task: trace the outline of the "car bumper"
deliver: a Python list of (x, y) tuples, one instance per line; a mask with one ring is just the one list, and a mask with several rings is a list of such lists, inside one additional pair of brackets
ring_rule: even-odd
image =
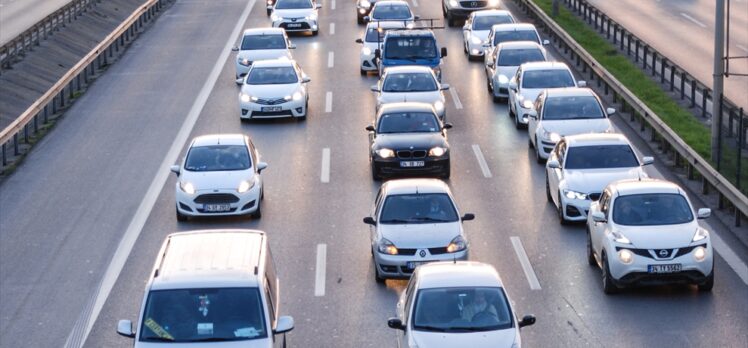
[[(493, 91), (494, 95), (498, 97), (508, 98), (509, 97), (508, 88), (508, 83), (504, 83), (498, 82), (498, 80), (494, 78), (493, 81), (493, 87), (494, 85)], [(521, 118), (520, 119), (520, 120), (524, 124), (528, 123), (527, 122), (526, 118), (523, 122)]]
[[(617, 251), (608, 256), (608, 262), (611, 275), (617, 285), (623, 287), (639, 285), (684, 284), (702, 284), (713, 271), (713, 251), (711, 247), (705, 243), (701, 244), (695, 242), (695, 245), (702, 245), (706, 246), (706, 257), (700, 262), (696, 261), (694, 257), (694, 249), (674, 258), (667, 260), (658, 260), (651, 256), (643, 256), (638, 253), (644, 254), (646, 249), (638, 249), (619, 247), (615, 249), (625, 249), (634, 250), (632, 263), (627, 265), (622, 263), (619, 259)], [(672, 264), (680, 264), (682, 269), (678, 272), (668, 273), (653, 273), (649, 271), (649, 265), (669, 265)]]
[(562, 210), (564, 214), (565, 219), (569, 221), (586, 221), (590, 206), (591, 202), (590, 200), (570, 199), (563, 195), (563, 192), (561, 192), (561, 198)]
[(522, 124), (527, 125), (529, 121), (529, 113), (531, 109), (526, 109), (524, 108), (520, 105), (516, 105), (515, 108), (517, 115), (519, 123)]
[(235, 62), (236, 70), (236, 77), (237, 79), (242, 77), (246, 75), (247, 74), (251, 67), (251, 65), (247, 66), (240, 64), (237, 62), (236, 64)]
[[(440, 175), (449, 171), (450, 167), (450, 160), (448, 155), (438, 159), (426, 157), (427, 158), (407, 159), (397, 159), (399, 158), (387, 159), (375, 158), (371, 161), (375, 172), (383, 176), (412, 175)], [(403, 167), (401, 163), (404, 162), (411, 162), (413, 161), (423, 161), (424, 165), (421, 167)]]
[(377, 71), (378, 67), (375, 61), (375, 57), (374, 55), (370, 55), (360, 54), (360, 68), (361, 70), (370, 71)]
[[(261, 183), (259, 183), (246, 192), (241, 194), (234, 190), (218, 189), (202, 190), (192, 195), (187, 194), (179, 188), (179, 184), (177, 182), (175, 195), (178, 211), (182, 214), (190, 216), (228, 216), (249, 214), (255, 212), (257, 209), (261, 194)], [(228, 211), (214, 212), (205, 210), (211, 204), (228, 204), (230, 208)]]
[(273, 22), (272, 26), (278, 28), (283, 28), (287, 32), (304, 32), (309, 31), (313, 32), (318, 31), (318, 24), (317, 20), (298, 20), (294, 22), (289, 20), (279, 20)]
[(468, 42), (468, 51), (471, 56), (480, 57), (484, 55), (484, 52), (483, 43), (477, 44), (473, 43), (471, 39)]
[[(285, 103), (273, 105), (266, 105), (250, 102), (248, 103), (240, 102), (240, 119), (272, 118), (301, 117), (306, 116), (307, 113), (305, 100), (302, 97), (302, 100), (296, 101), (290, 101)], [(266, 108), (280, 108), (277, 110), (271, 110)]]
[(374, 260), (381, 277), (386, 278), (409, 278), (417, 265), (430, 262), (464, 260), (468, 260), (468, 249), (454, 253), (446, 253), (434, 255), (427, 252), (425, 256), (421, 257), (419, 253), (423, 249), (419, 249), (414, 255), (391, 255), (375, 252)]

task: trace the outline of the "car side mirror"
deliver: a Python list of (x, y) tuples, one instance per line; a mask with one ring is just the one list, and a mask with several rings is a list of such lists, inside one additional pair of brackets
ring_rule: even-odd
[(447, 49), (446, 47), (442, 47), (441, 50), (441, 56), (442, 58), (447, 57), (448, 54)]
[(363, 44), (363, 40), (360, 38), (358, 39), (356, 39), (355, 42), (361, 44)]
[(514, 79), (510, 80), (509, 85), (508, 84), (509, 89), (516, 91), (518, 87), (518, 85), (515, 79), (513, 78)]
[(490, 60), (486, 62), (486, 66), (490, 68), (493, 68), (494, 66), (494, 61), (492, 60)]
[(170, 168), (170, 170), (178, 176), (181, 174), (181, 167), (178, 165), (172, 165)]
[(525, 315), (519, 323), (518, 325), (520, 328), (523, 327), (533, 325), (536, 321), (536, 319), (534, 315)]
[(266, 10), (272, 11), (273, 10), (273, 6), (271, 5), (270, 5), (266, 7), (268, 9)]
[(126, 337), (133, 338), (135, 337), (135, 333), (133, 330), (133, 326), (131, 321), (129, 320), (119, 320), (117, 328), (117, 332), (118, 334)]
[(587, 87), (587, 85), (586, 81), (582, 80), (581, 80), (577, 82), (577, 86), (580, 87)]
[(276, 327), (273, 331), (274, 334), (278, 334), (285, 333), (291, 331), (294, 327), (294, 321), (292, 317), (290, 316), (280, 316), (277, 323)]
[(396, 318), (390, 318), (387, 323), (389, 328), (403, 330), (403, 332), (406, 328), (403, 324), (401, 320)]
[(303, 76), (302, 79), (302, 83), (307, 83), (311, 82), (311, 78), (307, 76)]
[(374, 217), (366, 217), (362, 219), (365, 224), (373, 225), (374, 226), (376, 225), (376, 221), (372, 218)]
[(239, 51), (239, 47), (237, 46), (233, 46), (231, 50), (234, 52), (235, 52)]
[(537, 119), (537, 111), (533, 109), (530, 109), (528, 113), (528, 117), (532, 119)]
[(419, 15), (414, 15), (414, 20), (420, 20), (421, 18), (421, 16)]
[(378, 85), (373, 85), (369, 87), (372, 92), (380, 92), (380, 87), (379, 89)]
[(654, 158), (650, 156), (646, 156), (642, 158), (642, 165), (649, 165), (654, 163)]
[(599, 223), (603, 223), (607, 222), (607, 220), (605, 216), (602, 212), (598, 211), (596, 211), (591, 214), (591, 216), (593, 221)]
[(606, 111), (607, 115), (613, 115), (616, 111), (616, 109), (614, 108), (607, 108)]
[(466, 213), (461, 217), (461, 221), (470, 221), (475, 219), (475, 215), (471, 213)]
[(450, 123), (445, 123), (442, 128), (445, 129), (449, 129), (453, 128), (453, 125)]
[(710, 217), (711, 215), (711, 209), (707, 208), (700, 208), (699, 210), (698, 208), (697, 215), (698, 219), (705, 219)]
[(543, 40), (542, 43), (544, 45), (549, 45), (550, 43), (550, 41), (546, 39), (547, 40)]
[(443, 91), (449, 90), (452, 87), (448, 84), (442, 84), (440, 88)]
[(294, 44), (289, 44), (288, 47), (288, 49), (295, 49), (298, 47)]
[(257, 165), (257, 172), (260, 173), (269, 166), (268, 165), (268, 164), (264, 162), (258, 162)]
[(367, 131), (371, 132), (375, 132), (375, 127), (373, 125), (369, 125), (364, 129)]
[(554, 159), (547, 162), (547, 164), (548, 168), (555, 169), (560, 169), (561, 167), (561, 166), (558, 160)]
[(363, 20), (366, 22), (369, 22), (371, 20), (370, 16), (364, 16)]
[(321, 9), (322, 8), (322, 4), (316, 4), (316, 9)]

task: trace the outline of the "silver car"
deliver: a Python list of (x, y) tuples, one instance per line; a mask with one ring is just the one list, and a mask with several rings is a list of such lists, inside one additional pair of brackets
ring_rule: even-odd
[(435, 179), (404, 179), (389, 181), (382, 185), (377, 194), (371, 216), (363, 219), (364, 223), (370, 224), (371, 247), (374, 263), (374, 276), (377, 282), (383, 282), (387, 278), (408, 278), (419, 264), (436, 261), (466, 260), (468, 256), (468, 244), (461, 222), (474, 219), (473, 213), (460, 216), (449, 187), (443, 181)]
[(446, 122), (446, 116), (445, 97), (443, 91), (448, 90), (451, 86), (439, 82), (432, 69), (427, 66), (399, 66), (387, 68), (381, 77), (377, 85), (371, 86), (371, 90), (377, 94), (377, 111), (384, 104), (399, 102), (418, 102), (432, 104), (441, 122)]

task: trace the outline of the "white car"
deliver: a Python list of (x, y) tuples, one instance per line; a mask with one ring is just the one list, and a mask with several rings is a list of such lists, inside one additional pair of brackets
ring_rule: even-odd
[(261, 173), (267, 166), (249, 137), (239, 134), (215, 134), (196, 137), (191, 143), (181, 165), (173, 165), (170, 170), (179, 177), (175, 186), (176, 216), (178, 221), (186, 221), (189, 217), (206, 216), (248, 215), (256, 218), (261, 218), (261, 201), (263, 197), (263, 182)]
[(508, 10), (481, 10), (472, 12), (466, 21), (463, 27), (463, 32), (464, 52), (468, 55), (468, 59), (478, 58), (484, 55), (483, 45), (487, 40), (492, 27), (497, 24), (506, 24), (515, 23), (515, 19)]
[(272, 27), (283, 28), (288, 32), (311, 32), (313, 36), (319, 33), (318, 17), (318, 9), (321, 8), (321, 5), (312, 0), (277, 0), (274, 5), (268, 7), (272, 12), (271, 17)]
[(397, 317), (388, 319), (388, 326), (397, 330), (398, 347), (438, 348), (447, 347), (491, 348), (496, 347), (521, 347), (520, 328), (534, 324), (536, 320), (534, 316), (528, 314), (519, 321), (512, 307), (512, 303), (498, 273), (493, 266), (481, 262), (456, 261), (433, 263), (419, 266), (412, 275), (405, 290), (401, 293), (396, 308)]
[(472, 12), (480, 10), (497, 9), (500, 7), (500, 0), (483, 0), (479, 1), (465, 0), (442, 0), (442, 9), (443, 15), (449, 27), (455, 26), (457, 20), (466, 19)]
[(537, 163), (542, 163), (546, 160), (556, 144), (562, 137), (572, 135), (588, 133), (609, 133), (614, 131), (608, 116), (614, 114), (616, 110), (612, 108), (604, 109), (602, 104), (597, 95), (591, 90), (587, 88), (556, 88), (544, 90), (534, 104), (534, 109), (530, 110), (528, 127), (529, 145), (535, 149)]
[(237, 52), (236, 69), (236, 74), (237, 84), (242, 84), (242, 77), (246, 75), (254, 61), (274, 59), (293, 59), (289, 49), (294, 49), (297, 47), (289, 41), (284, 29), (278, 28), (254, 28), (247, 29), (243, 32), (240, 46), (234, 47), (232, 50)]
[(585, 81), (576, 81), (570, 69), (566, 64), (558, 62), (532, 62), (520, 65), (515, 75), (510, 78), (509, 83), (509, 91), (508, 106), (509, 116), (514, 118), (515, 125), (518, 129), (528, 124), (529, 120), (529, 113), (533, 108), (534, 103), (537, 97), (544, 89), (551, 88), (574, 87), (576, 86), (581, 87), (587, 86)]
[(385, 21), (399, 21), (411, 25), (416, 20), (420, 18), (419, 16), (413, 14), (413, 13), (408, 2), (401, 0), (378, 0), (372, 7), (369, 15), (364, 17), (364, 20), (368, 22)]
[(700, 208), (696, 214), (685, 192), (677, 185), (666, 181), (649, 179), (638, 181), (621, 181), (610, 184), (604, 191), (599, 201), (592, 203), (587, 221), (587, 255), (588, 263), (601, 267), (603, 289), (606, 294), (615, 293), (619, 288), (640, 285), (656, 285), (666, 283), (697, 284), (699, 291), (711, 291), (714, 281), (714, 269), (713, 248), (709, 232), (700, 226), (697, 220), (708, 218), (712, 212), (707, 208)]
[[(535, 42), (541, 45), (547, 45), (551, 42), (547, 40), (541, 40), (539, 33), (534, 25), (527, 23), (515, 23), (511, 24), (497, 24), (492, 26), (485, 43), (483, 44), (484, 52), (492, 52), (497, 45), (504, 42), (521, 41), (530, 41)], [(484, 53), (484, 59), (488, 61), (488, 57)]]
[(508, 98), (509, 92), (509, 82), (511, 78), (515, 76), (520, 65), (530, 62), (544, 62), (548, 60), (547, 52), (543, 47), (534, 42), (526, 41), (517, 41), (515, 42), (505, 42), (498, 45), (490, 54), (490, 59), (486, 60), (485, 67), (487, 82), (487, 87), (495, 102)]
[(402, 29), (406, 27), (405, 22), (371, 22), (367, 24), (364, 37), (356, 40), (356, 42), (362, 45), (360, 52), (360, 71), (361, 75), (365, 75), (370, 71), (379, 72), (378, 61), (375, 55), (377, 49), (381, 50), (384, 37), (387, 30), (392, 29)]
[(373, 5), (375, 4), (377, 0), (356, 0), (356, 6), (357, 24), (365, 24), (365, 17), (369, 14), (371, 10)]
[(372, 211), (372, 215), (363, 219), (363, 222), (370, 225), (371, 251), (374, 263), (374, 277), (377, 282), (383, 282), (388, 278), (408, 278), (419, 264), (436, 261), (466, 260), (468, 256), (468, 244), (461, 222), (474, 219), (473, 213), (460, 216), (449, 187), (443, 181), (436, 179), (400, 179), (385, 182), (378, 191)]
[(568, 136), (561, 139), (556, 145), (551, 153), (546, 165), (546, 197), (557, 208), (559, 221), (563, 224), (569, 221), (586, 221), (590, 203), (599, 199), (602, 190), (610, 183), (618, 180), (648, 178), (643, 166), (654, 163), (653, 157), (644, 157), (640, 160), (626, 137), (620, 134), (610, 133), (603, 134), (587, 134)]
[(256, 62), (245, 77), (239, 94), (240, 116), (242, 120), (261, 118), (278, 118), (291, 117), (304, 120), (308, 113), (308, 94), (306, 84), (311, 81), (294, 60), (268, 60)]
[(450, 85), (440, 83), (434, 74), (433, 70), (427, 66), (397, 66), (386, 69), (380, 79), (377, 85), (372, 85), (371, 90), (377, 94), (377, 110), (384, 104), (399, 102), (419, 102), (431, 104), (442, 122), (446, 122), (446, 112), (444, 91), (449, 89)]

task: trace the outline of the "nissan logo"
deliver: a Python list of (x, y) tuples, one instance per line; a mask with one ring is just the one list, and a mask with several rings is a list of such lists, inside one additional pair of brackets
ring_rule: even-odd
[(421, 250), (419, 253), (419, 254), (421, 257), (425, 257), (426, 255), (426, 254), (425, 250)]
[(662, 258), (667, 257), (669, 253), (668, 250), (663, 249), (659, 251), (659, 256)]

